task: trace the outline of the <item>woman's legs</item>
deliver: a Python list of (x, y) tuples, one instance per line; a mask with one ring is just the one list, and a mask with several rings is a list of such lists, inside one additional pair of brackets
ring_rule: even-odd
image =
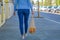
[(19, 20), (20, 29), (21, 35), (24, 35), (23, 28), (23, 18), (24, 16), (24, 20), (25, 28), (25, 33), (27, 33), (28, 27), (28, 20), (30, 12), (29, 9), (20, 9), (22, 10), (18, 10), (18, 14)]

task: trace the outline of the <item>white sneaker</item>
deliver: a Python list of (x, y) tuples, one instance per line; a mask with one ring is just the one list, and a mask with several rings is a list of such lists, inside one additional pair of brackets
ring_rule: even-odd
[(27, 33), (24, 35), (27, 36)]
[(24, 39), (25, 38), (23, 34), (22, 39)]

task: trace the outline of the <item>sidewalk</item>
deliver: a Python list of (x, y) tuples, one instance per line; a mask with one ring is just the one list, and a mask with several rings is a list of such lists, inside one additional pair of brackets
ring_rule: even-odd
[[(32, 35), (28, 33), (28, 36), (24, 39), (27, 40), (60, 40), (60, 24), (55, 23), (50, 21), (43, 18), (34, 18), (35, 22), (36, 29), (36, 33)], [(0, 28), (0, 40), (22, 40), (20, 36), (19, 28), (18, 24), (19, 25), (18, 21), (19, 23), (18, 18), (17, 16), (14, 16), (8, 20), (5, 25), (2, 25), (4, 26)], [(30, 18), (29, 23), (30, 25), (30, 22), (31, 18)]]

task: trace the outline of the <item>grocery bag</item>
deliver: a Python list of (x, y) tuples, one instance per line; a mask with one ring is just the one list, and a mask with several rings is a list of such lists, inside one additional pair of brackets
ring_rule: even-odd
[(29, 33), (32, 34), (36, 32), (36, 29), (34, 20), (33, 16), (35, 15), (32, 15), (32, 19), (31, 20), (29, 29)]

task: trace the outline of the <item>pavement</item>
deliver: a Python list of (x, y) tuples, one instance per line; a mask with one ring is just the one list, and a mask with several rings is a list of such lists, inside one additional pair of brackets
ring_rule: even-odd
[[(24, 38), (26, 39), (23, 40), (60, 40), (60, 15), (52, 14), (48, 13), (40, 12), (40, 17), (43, 17), (41, 18), (34, 18), (36, 28), (36, 32), (34, 34), (30, 34), (28, 31), (28, 36)], [(19, 29), (19, 25), (18, 16), (16, 15), (17, 16), (12, 16), (11, 18), (7, 20), (5, 24), (0, 28), (0, 40), (22, 40)], [(31, 17), (31, 13), (30, 15), (29, 21), (29, 25), (30, 27)], [(35, 16), (37, 16), (37, 12), (35, 12)]]

